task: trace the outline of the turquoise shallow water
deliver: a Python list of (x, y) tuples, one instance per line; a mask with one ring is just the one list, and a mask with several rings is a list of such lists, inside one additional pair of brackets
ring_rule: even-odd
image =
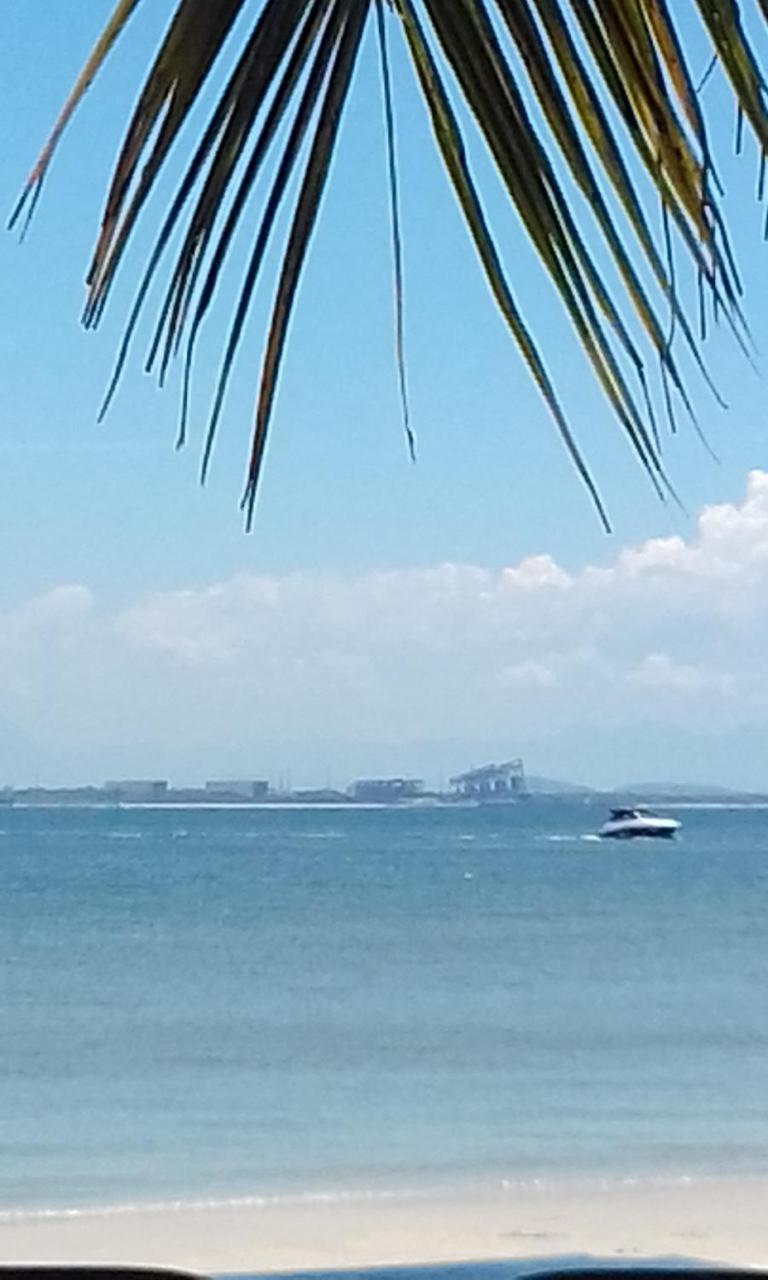
[(671, 1177), (766, 1171), (768, 1162), (768, 811), (686, 810), (684, 838), (673, 845), (603, 845), (587, 838), (604, 815), (586, 805), (532, 801), (513, 809), (392, 811), (4, 810), (0, 816), (0, 1210), (266, 1196), (362, 1194), (507, 1180)]

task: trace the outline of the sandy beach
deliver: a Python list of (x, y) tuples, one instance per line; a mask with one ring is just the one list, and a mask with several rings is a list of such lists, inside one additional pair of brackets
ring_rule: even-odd
[(746, 1265), (768, 1265), (768, 1178), (753, 1178), (643, 1184), (505, 1187), (489, 1191), (391, 1197), (164, 1206), (110, 1210), (60, 1212), (37, 1216), (5, 1214), (0, 1220), (0, 1258), (3, 1262), (106, 1261), (178, 1266), (203, 1271), (273, 1271), (589, 1254), (607, 1258), (684, 1257)]

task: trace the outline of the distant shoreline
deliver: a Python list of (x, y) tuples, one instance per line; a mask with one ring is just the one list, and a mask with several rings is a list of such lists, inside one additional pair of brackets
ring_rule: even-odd
[[(57, 795), (30, 798), (21, 790), (18, 797), (0, 797), (0, 809), (71, 809), (107, 811), (197, 811), (391, 811), (416, 812), (438, 810), (504, 811), (532, 804), (550, 803), (606, 809), (615, 805), (619, 798), (632, 793), (614, 792), (591, 792), (587, 794), (557, 793), (534, 793), (516, 800), (484, 801), (445, 798), (387, 803), (349, 799), (307, 800), (280, 798), (265, 800), (160, 799), (152, 800), (120, 800)], [(661, 807), (671, 810), (736, 810), (768, 808), (768, 795), (735, 793), (732, 797), (713, 797), (693, 794), (689, 795), (669, 795), (647, 796), (636, 802), (640, 807)]]

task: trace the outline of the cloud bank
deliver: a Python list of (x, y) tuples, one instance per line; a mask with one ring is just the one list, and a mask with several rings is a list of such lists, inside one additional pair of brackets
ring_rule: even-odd
[[(39, 752), (40, 768), (86, 769), (98, 780), (120, 766), (217, 771), (217, 761), (249, 774), (267, 768), (271, 743), (284, 755), (301, 743), (336, 769), (339, 743), (368, 764), (371, 744), (393, 744), (418, 767), (418, 744), (504, 745), (512, 753), (530, 743), (624, 742), (628, 768), (633, 734), (643, 767), (677, 734), (734, 737), (742, 726), (768, 729), (768, 473), (754, 471), (742, 502), (705, 508), (690, 538), (654, 539), (619, 552), (611, 565), (569, 573), (544, 554), (498, 571), (453, 564), (349, 578), (298, 574), (281, 577), (240, 576), (199, 589), (154, 594), (115, 611), (103, 607), (84, 584), (63, 585), (0, 616), (0, 716), (28, 745), (14, 756), (30, 768)], [(611, 746), (591, 766), (611, 781)], [(757, 786), (758, 761), (744, 760), (744, 783)], [(685, 762), (664, 759), (664, 771), (692, 777)], [(0, 724), (0, 766), (12, 771), (15, 748), (3, 756)], [(585, 775), (575, 759), (571, 775)]]

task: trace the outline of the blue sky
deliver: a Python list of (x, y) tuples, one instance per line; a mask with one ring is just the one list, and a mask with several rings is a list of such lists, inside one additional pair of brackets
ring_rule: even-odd
[[(106, 609), (123, 610), (152, 594), (203, 590), (241, 574), (275, 579), (402, 572), (450, 562), (493, 571), (546, 553), (567, 573), (614, 564), (622, 549), (659, 536), (696, 540), (696, 516), (708, 502), (740, 503), (749, 469), (768, 465), (764, 381), (750, 371), (724, 332), (711, 341), (711, 364), (732, 408), (723, 415), (702, 388), (696, 398), (702, 425), (721, 460), (716, 466), (687, 427), (665, 445), (668, 467), (690, 514), (657, 503), (597, 390), (523, 235), (489, 183), (488, 199), (519, 300), (529, 314), (616, 525), (613, 538), (604, 536), (488, 294), (430, 141), (428, 128), (403, 56), (395, 56), (406, 253), (408, 357), (419, 462), (409, 463), (400, 423), (393, 356), (387, 202), (377, 66), (371, 40), (365, 48), (293, 329), (275, 414), (254, 532), (245, 536), (239, 509), (267, 292), (261, 291), (241, 353), (207, 488), (198, 488), (200, 436), (227, 313), (227, 294), (209, 326), (197, 370), (198, 410), (187, 451), (175, 454), (176, 385), (161, 394), (141, 373), (142, 341), (105, 425), (94, 422), (148, 235), (139, 235), (101, 331), (86, 335), (77, 327), (83, 279), (109, 169), (143, 70), (171, 9), (170, 0), (143, 5), (61, 146), (26, 245), (7, 234), (0, 241), (4, 304), (0, 331), (0, 496), (6, 553), (0, 587), (0, 609), (11, 611), (66, 585), (82, 586)], [(0, 14), (0, 80), (11, 120), (0, 156), (0, 195), (7, 211), (111, 3), (51, 5), (49, 0), (25, 0)], [(715, 78), (707, 90), (736, 243), (748, 287), (747, 308), (760, 350), (768, 344), (768, 257), (755, 198), (756, 160), (751, 145), (739, 161), (733, 157), (733, 110)], [(706, 66), (705, 48), (691, 25), (695, 48)], [(10, 700), (4, 714), (16, 724), (22, 718)]]

